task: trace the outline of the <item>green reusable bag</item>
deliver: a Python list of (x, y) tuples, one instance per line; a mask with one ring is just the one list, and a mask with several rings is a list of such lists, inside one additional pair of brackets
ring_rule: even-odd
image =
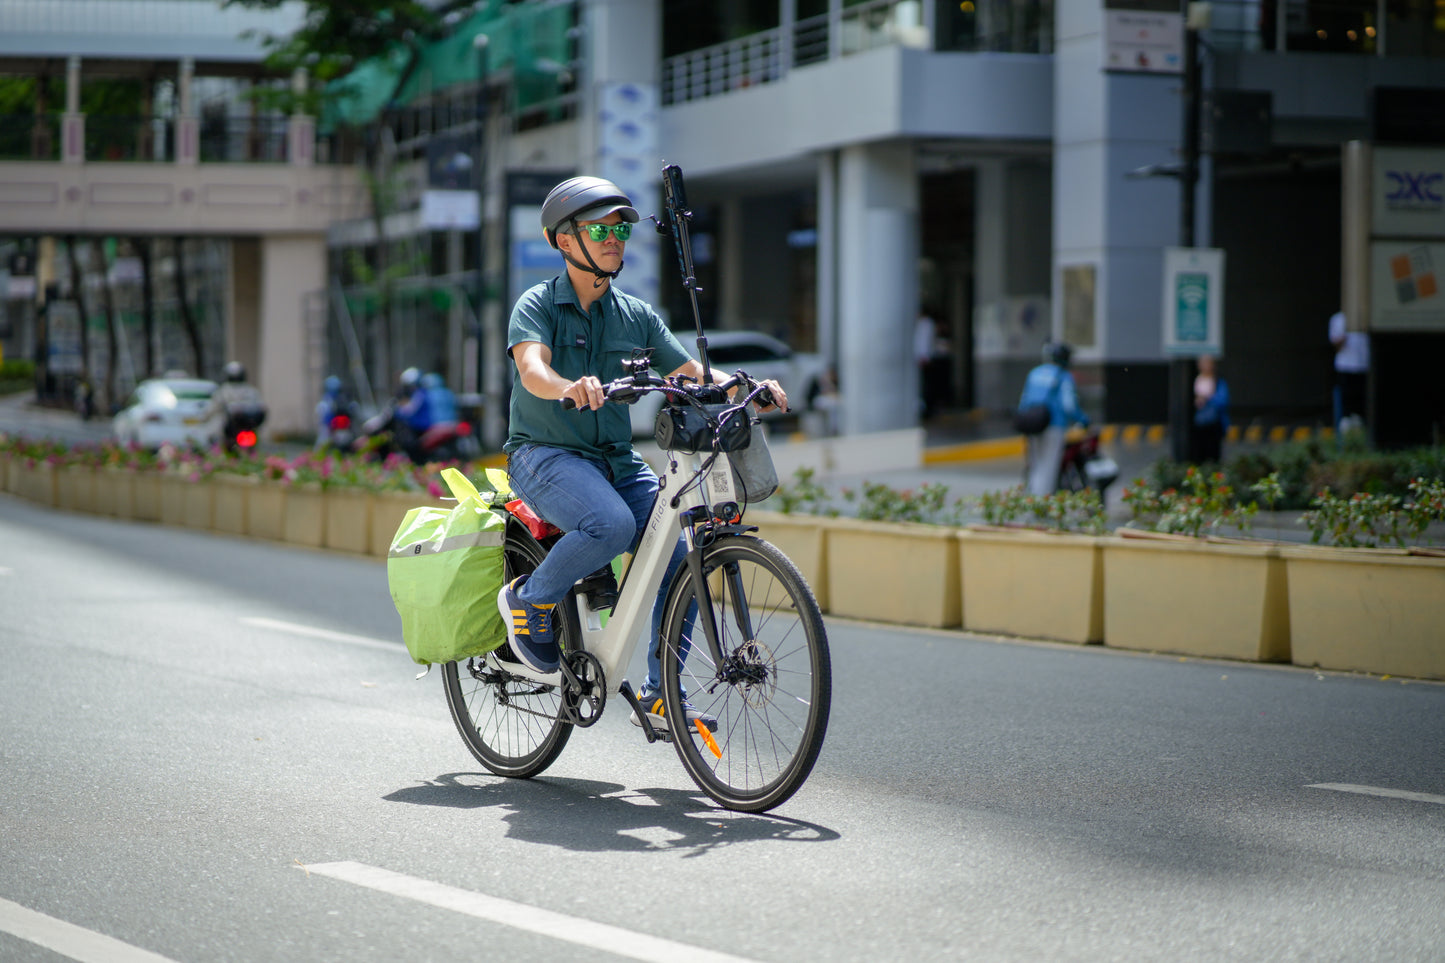
[(425, 665), (451, 662), (485, 654), (506, 642), (506, 632), (496, 601), (504, 579), (503, 545), (505, 518), (492, 504), (501, 504), (509, 493), (504, 472), (488, 470), (485, 483), (495, 491), (481, 492), (459, 471), (450, 467), (441, 473), (458, 503), (453, 509), (421, 507), (408, 510), (393, 540), (387, 562), (389, 589), (402, 623), (404, 641), (414, 662)]

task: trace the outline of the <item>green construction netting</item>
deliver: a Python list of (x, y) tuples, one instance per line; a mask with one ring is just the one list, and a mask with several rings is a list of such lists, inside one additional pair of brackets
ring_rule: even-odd
[(486, 63), (488, 72), (511, 70), (516, 107), (524, 108), (555, 97), (559, 92), (559, 73), (570, 61), (569, 36), (574, 12), (571, 3), (501, 4), (493, 2), (459, 25), (447, 37), (424, 45), (418, 52), (416, 66), (408, 73), (413, 51), (401, 43), (385, 56), (367, 61), (332, 85), (336, 95), (328, 99), (321, 125), (324, 132), (340, 126), (361, 126), (371, 121), (389, 104), (400, 107), (454, 85), (476, 83), (481, 61), (473, 40), (479, 34), (487, 34)]

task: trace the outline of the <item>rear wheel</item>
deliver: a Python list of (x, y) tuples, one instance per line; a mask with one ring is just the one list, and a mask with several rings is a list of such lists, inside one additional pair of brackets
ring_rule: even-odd
[(793, 564), (774, 546), (751, 536), (725, 537), (706, 550), (704, 565), (716, 620), (722, 659), (716, 662), (705, 637), (700, 616), (689, 634), (690, 653), (681, 658), (687, 612), (696, 595), (691, 578), (680, 577), (669, 594), (662, 663), (666, 719), (685, 719), (683, 692), (695, 709), (718, 719), (716, 730), (706, 735), (697, 727), (675, 734), (674, 745), (683, 763), (700, 788), (726, 808), (752, 812), (766, 811), (786, 801), (806, 780), (816, 760), (826, 732), (831, 700), (831, 663), (824, 625), (814, 596)]
[[(570, 737), (574, 727), (561, 719), (562, 693), (559, 686), (541, 684), (506, 670), (508, 662), (483, 657), (443, 665), (443, 681), (450, 712), (463, 740), (476, 759), (496, 775), (524, 778), (539, 774), (555, 761)], [(510, 532), (504, 544), (505, 580), (533, 571), (545, 555), (545, 549), (529, 537), (518, 537)], [(565, 620), (556, 620), (557, 639), (565, 652), (574, 647)]]

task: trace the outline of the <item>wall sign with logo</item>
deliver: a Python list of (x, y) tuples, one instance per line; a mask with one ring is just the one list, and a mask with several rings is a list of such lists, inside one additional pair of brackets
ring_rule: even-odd
[(1183, 37), (1184, 19), (1178, 3), (1173, 0), (1107, 0), (1104, 12), (1104, 69), (1112, 71), (1154, 73), (1181, 73), (1183, 68)]
[(1224, 295), (1224, 253), (1222, 249), (1182, 248), (1165, 248), (1163, 315), (1164, 322), (1163, 341), (1165, 353), (1174, 357), (1195, 357), (1223, 354), (1222, 308)]
[(1375, 147), (1372, 152), (1371, 171), (1372, 215), (1371, 234), (1384, 237), (1445, 238), (1445, 150)]

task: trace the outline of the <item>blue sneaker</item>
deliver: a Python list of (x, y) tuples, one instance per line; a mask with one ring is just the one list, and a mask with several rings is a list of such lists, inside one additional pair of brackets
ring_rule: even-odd
[(521, 575), (502, 587), (498, 595), (498, 606), (507, 630), (509, 648), (521, 663), (539, 673), (557, 672), (560, 665), (560, 650), (556, 641), (552, 621), (555, 604), (537, 605), (525, 602), (516, 594), (528, 576)]
[[(665, 717), (665, 703), (659, 692), (639, 694), (638, 700), (648, 715), (650, 724), (665, 731), (670, 728)], [(691, 728), (699, 719), (710, 732), (717, 732), (718, 722), (716, 718), (695, 708), (685, 697), (683, 703), (687, 720), (687, 725)], [(643, 724), (634, 710), (630, 717), (633, 724), (639, 727)]]

